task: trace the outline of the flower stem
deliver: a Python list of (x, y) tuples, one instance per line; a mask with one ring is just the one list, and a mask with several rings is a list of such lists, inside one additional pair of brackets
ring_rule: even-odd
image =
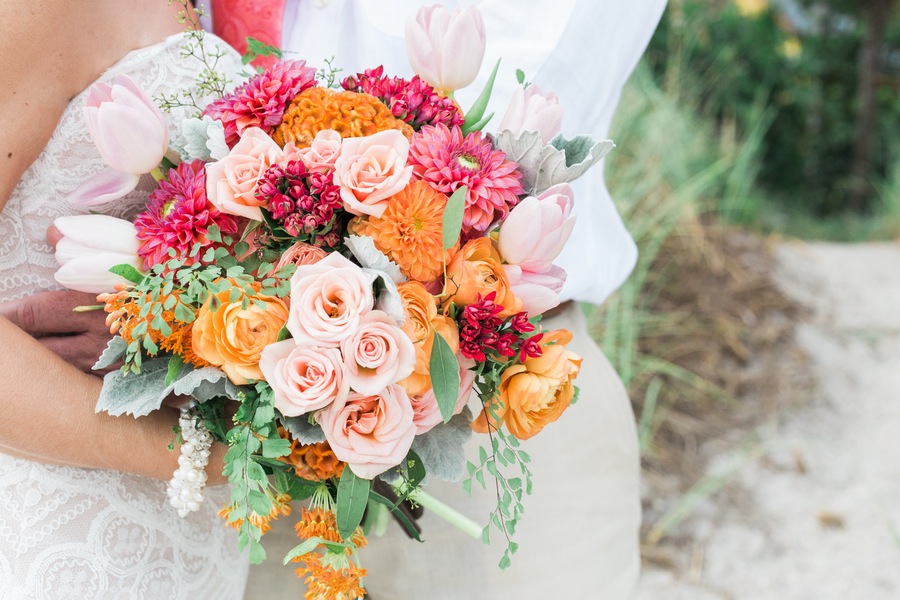
[(160, 167), (158, 166), (153, 169), (149, 172), (157, 182), (158, 182), (165, 178), (165, 175)]
[(422, 490), (418, 489), (411, 494), (409, 499), (418, 504), (475, 539), (481, 539), (483, 528), (475, 522)]
[(73, 311), (78, 313), (94, 311), (99, 310), (103, 310), (105, 307), (105, 305), (101, 304), (99, 305), (87, 305), (77, 306), (72, 309)]

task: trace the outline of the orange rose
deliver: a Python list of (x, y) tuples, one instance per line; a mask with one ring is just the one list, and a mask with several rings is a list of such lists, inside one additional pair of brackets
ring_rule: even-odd
[(492, 292), (496, 292), (495, 303), (504, 307), (501, 317), (510, 316), (523, 310), (522, 302), (511, 292), (509, 280), (503, 268), (500, 255), (490, 238), (484, 237), (469, 241), (456, 253), (448, 267), (446, 288), (449, 295), (444, 301), (445, 306), (452, 302), (461, 307), (475, 303)]
[[(233, 303), (229, 301), (230, 289), (209, 297), (198, 312), (192, 330), (192, 343), (194, 352), (209, 363), (222, 369), (234, 384), (243, 385), (252, 380), (263, 380), (263, 375), (259, 363), (262, 350), (267, 346), (276, 342), (278, 334), (288, 319), (288, 306), (284, 300), (260, 294), (254, 298), (265, 303), (266, 307), (262, 308), (251, 302), (245, 311), (240, 300)], [(212, 297), (218, 300), (218, 310), (211, 310)]]
[(438, 313), (435, 298), (428, 292), (422, 283), (410, 281), (397, 286), (402, 300), (406, 318), (402, 329), (413, 342), (416, 354), (416, 361), (413, 374), (398, 383), (412, 396), (422, 394), (431, 387), (430, 370), (430, 361), (435, 331), (441, 334), (456, 354), (460, 340), (458, 330), (453, 320)]
[[(582, 359), (565, 348), (571, 342), (572, 334), (564, 329), (544, 334), (541, 342), (542, 356), (528, 359), (522, 364), (512, 366), (503, 372), (498, 392), (499, 396), (490, 407), (486, 408), (472, 424), (473, 430), (480, 433), (488, 433), (488, 418), (493, 430), (505, 423), (510, 434), (522, 440), (533, 437), (546, 425), (558, 419), (570, 404), (574, 395), (573, 381), (579, 372)], [(492, 408), (495, 418), (488, 412)]]

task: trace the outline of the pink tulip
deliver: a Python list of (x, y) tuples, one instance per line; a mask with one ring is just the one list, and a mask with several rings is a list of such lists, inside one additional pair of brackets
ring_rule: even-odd
[(537, 316), (559, 305), (560, 301), (559, 293), (561, 292), (566, 279), (566, 272), (553, 264), (546, 272), (538, 272), (526, 271), (515, 265), (504, 265), (504, 269), (510, 283), (510, 288), (513, 294), (522, 301), (524, 309), (530, 317)]
[(102, 158), (116, 171), (136, 175), (148, 173), (159, 165), (168, 147), (168, 132), (166, 122), (161, 111), (130, 77), (121, 75), (115, 78), (112, 85), (100, 82), (91, 86), (84, 110), (84, 115), (90, 135)]
[(524, 270), (535, 272), (546, 272), (551, 266), (553, 261), (561, 252), (571, 234), (576, 218), (572, 213), (574, 202), (573, 189), (567, 184), (558, 184), (548, 189), (536, 198), (529, 197), (519, 203), (510, 213), (500, 228), (498, 243), (501, 255), (507, 263), (520, 266)]
[(513, 93), (506, 113), (497, 131), (511, 130), (514, 136), (526, 131), (532, 131), (540, 133), (544, 145), (548, 144), (560, 131), (563, 114), (563, 109), (559, 104), (557, 95), (552, 92), (543, 92), (536, 84), (531, 84), (524, 88), (518, 87)]
[(474, 6), (462, 11), (450, 12), (441, 5), (420, 8), (414, 20), (410, 18), (406, 24), (406, 38), (409, 61), (415, 73), (438, 90), (449, 92), (464, 88), (473, 82), (479, 71), (485, 51), (485, 28), (481, 14)]
[(129, 264), (140, 271), (142, 260), (138, 255), (139, 243), (134, 225), (129, 221), (105, 215), (79, 215), (57, 218), (54, 225), (62, 236), (56, 246), (56, 259), (60, 266), (55, 275), (56, 281), (67, 289), (91, 293), (113, 292), (115, 284), (127, 282), (124, 278), (109, 272), (109, 268), (122, 264)]

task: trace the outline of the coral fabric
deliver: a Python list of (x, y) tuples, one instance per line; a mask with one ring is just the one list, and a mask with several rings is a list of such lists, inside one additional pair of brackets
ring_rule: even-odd
[[(281, 47), (282, 39), (283, 18), (286, 0), (212, 0), (214, 32), (242, 54), (247, 51), (247, 38), (251, 37), (272, 46)], [(265, 66), (272, 61), (273, 57), (260, 57), (252, 63), (258, 66)]]

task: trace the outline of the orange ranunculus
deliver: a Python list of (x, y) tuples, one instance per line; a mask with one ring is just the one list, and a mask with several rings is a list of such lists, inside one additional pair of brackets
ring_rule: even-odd
[[(478, 433), (488, 433), (488, 418), (493, 430), (505, 423), (510, 434), (522, 440), (535, 436), (546, 425), (558, 419), (570, 404), (574, 395), (573, 382), (579, 371), (583, 359), (565, 348), (572, 338), (572, 334), (566, 329), (545, 333), (541, 341), (542, 356), (528, 359), (522, 364), (512, 366), (503, 372), (499, 388), (499, 397), (476, 418), (471, 427)], [(491, 408), (496, 419), (489, 414)]]
[(453, 303), (460, 307), (475, 303), (492, 292), (496, 292), (495, 303), (505, 308), (500, 317), (510, 316), (523, 310), (522, 302), (511, 292), (509, 280), (503, 268), (501, 257), (492, 240), (488, 236), (468, 241), (454, 256), (447, 269), (446, 289), (449, 296), (444, 300), (444, 306)]
[(431, 387), (430, 370), (430, 359), (436, 330), (447, 341), (454, 353), (458, 351), (459, 335), (455, 322), (451, 319), (438, 313), (435, 299), (420, 282), (410, 281), (397, 286), (402, 300), (406, 318), (402, 329), (413, 342), (416, 353), (416, 361), (413, 373), (399, 383), (410, 396), (422, 394)]
[[(240, 385), (246, 384), (251, 380), (262, 380), (263, 376), (259, 363), (262, 350), (267, 346), (276, 342), (279, 332), (288, 320), (288, 306), (284, 300), (258, 293), (253, 299), (263, 301), (267, 307), (263, 308), (251, 302), (245, 311), (240, 298), (234, 303), (229, 301), (230, 289), (209, 297), (198, 312), (192, 330), (192, 343), (194, 352), (209, 363), (221, 368), (233, 383)], [(212, 297), (218, 298), (219, 306), (217, 310), (211, 310)]]

